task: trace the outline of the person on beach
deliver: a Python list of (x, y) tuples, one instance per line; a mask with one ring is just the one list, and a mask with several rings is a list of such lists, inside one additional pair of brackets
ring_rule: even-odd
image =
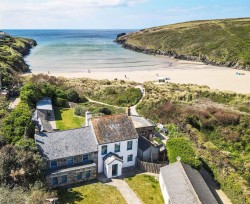
[(90, 73), (90, 70), (88, 70), (88, 73)]
[(125, 75), (126, 80), (127, 78), (127, 76)]

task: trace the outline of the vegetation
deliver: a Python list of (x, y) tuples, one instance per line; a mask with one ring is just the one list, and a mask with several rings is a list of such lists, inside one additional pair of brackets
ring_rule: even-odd
[(20, 85), (20, 80), (18, 77), (18, 73), (24, 72), (28, 70), (28, 66), (25, 62), (23, 58), (24, 55), (28, 54), (28, 53), (31, 48), (32, 47), (36, 45), (36, 42), (30, 39), (20, 38), (9, 36), (5, 37), (7, 38), (1, 39), (0, 40), (0, 72), (2, 76), (2, 82), (4, 87), (8, 87), (9, 89), (13, 89), (19, 85)]
[(56, 125), (57, 129), (61, 130), (65, 130), (70, 129), (79, 128), (83, 126), (85, 122), (85, 118), (81, 116), (76, 116), (74, 113), (74, 109), (72, 108), (68, 108), (54, 107), (54, 111), (55, 115)]
[(222, 65), (250, 70), (250, 50), (248, 49), (250, 41), (249, 33), (250, 31), (250, 18), (242, 18), (240, 19), (208, 20), (206, 21), (194, 21), (169, 25), (146, 29), (123, 36), (117, 39), (118, 42), (125, 43), (125, 47), (154, 54), (163, 54), (175, 57), (176, 58), (201, 61), (217, 65)]
[(193, 167), (198, 169), (200, 167), (201, 163), (196, 157), (195, 153), (192, 147), (190, 142), (185, 139), (181, 137), (175, 137), (177, 138), (173, 138), (167, 141), (167, 144), (166, 144), (168, 152), (168, 158), (170, 163), (173, 163), (177, 161), (177, 157), (179, 156), (182, 162), (183, 162), (192, 166)]
[(158, 180), (154, 176), (144, 175), (135, 175), (137, 176), (126, 178), (125, 180), (128, 184), (130, 187), (145, 204), (163, 204), (164, 202), (161, 192), (160, 186)]
[(102, 203), (117, 204), (117, 203), (121, 204), (125, 204), (126, 202), (120, 193), (116, 188), (112, 186), (99, 183), (91, 183), (93, 184), (88, 184), (78, 187), (67, 189), (60, 189), (58, 193), (59, 197), (59, 201), (60, 203), (69, 204), (73, 203), (77, 204), (84, 203), (89, 204), (98, 203)]
[[(250, 101), (250, 96), (228, 92), (221, 92), (210, 89), (204, 86), (188, 85), (174, 84), (170, 83), (162, 85), (157, 85), (150, 82), (145, 84), (146, 94), (143, 100), (139, 105), (137, 110), (141, 114), (157, 123), (163, 123), (169, 134), (170, 138), (169, 142), (174, 139), (184, 138), (190, 141), (196, 156), (202, 161), (203, 166), (213, 173), (215, 179), (220, 183), (222, 188), (231, 200), (235, 203), (248, 203), (249, 187), (250, 177), (249, 170), (250, 159), (249, 155), (250, 116), (239, 107), (249, 107)], [(180, 148), (184, 148), (180, 145), (175, 143), (174, 148), (176, 151)], [(174, 160), (177, 155), (173, 155)]]

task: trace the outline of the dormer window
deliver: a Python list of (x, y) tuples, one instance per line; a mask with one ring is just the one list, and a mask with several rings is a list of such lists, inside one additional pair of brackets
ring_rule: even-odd
[(68, 159), (67, 157), (67, 164), (68, 166), (72, 166), (74, 164), (73, 157), (69, 157)]
[(103, 145), (102, 148), (102, 155), (106, 155), (107, 153), (107, 145)]

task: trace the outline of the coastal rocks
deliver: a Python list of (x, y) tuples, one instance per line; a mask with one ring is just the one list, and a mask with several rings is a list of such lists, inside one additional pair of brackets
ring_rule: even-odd
[(118, 34), (116, 38), (122, 37), (123, 36), (127, 34), (125, 33), (121, 33), (119, 34)]

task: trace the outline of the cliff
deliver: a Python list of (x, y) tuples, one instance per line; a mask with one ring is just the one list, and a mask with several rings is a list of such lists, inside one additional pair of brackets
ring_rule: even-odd
[(9, 35), (3, 35), (5, 36), (0, 36), (0, 69), (2, 77), (1, 76), (2, 80), (3, 86), (7, 86), (7, 87), (15, 85), (15, 84), (17, 80), (17, 74), (25, 72), (29, 70), (29, 68), (27, 64), (26, 64), (24, 60), (24, 56), (28, 55), (30, 51), (30, 49), (37, 45), (36, 41), (31, 39), (17, 37), (13, 37)]
[(243, 18), (239, 19), (229, 19), (215, 20), (195, 21), (175, 24), (145, 29), (125, 35), (118, 36), (115, 42), (122, 44), (124, 48), (148, 54), (164, 55), (178, 59), (203, 62), (207, 64), (230, 67), (239, 69), (250, 70), (250, 18)]

